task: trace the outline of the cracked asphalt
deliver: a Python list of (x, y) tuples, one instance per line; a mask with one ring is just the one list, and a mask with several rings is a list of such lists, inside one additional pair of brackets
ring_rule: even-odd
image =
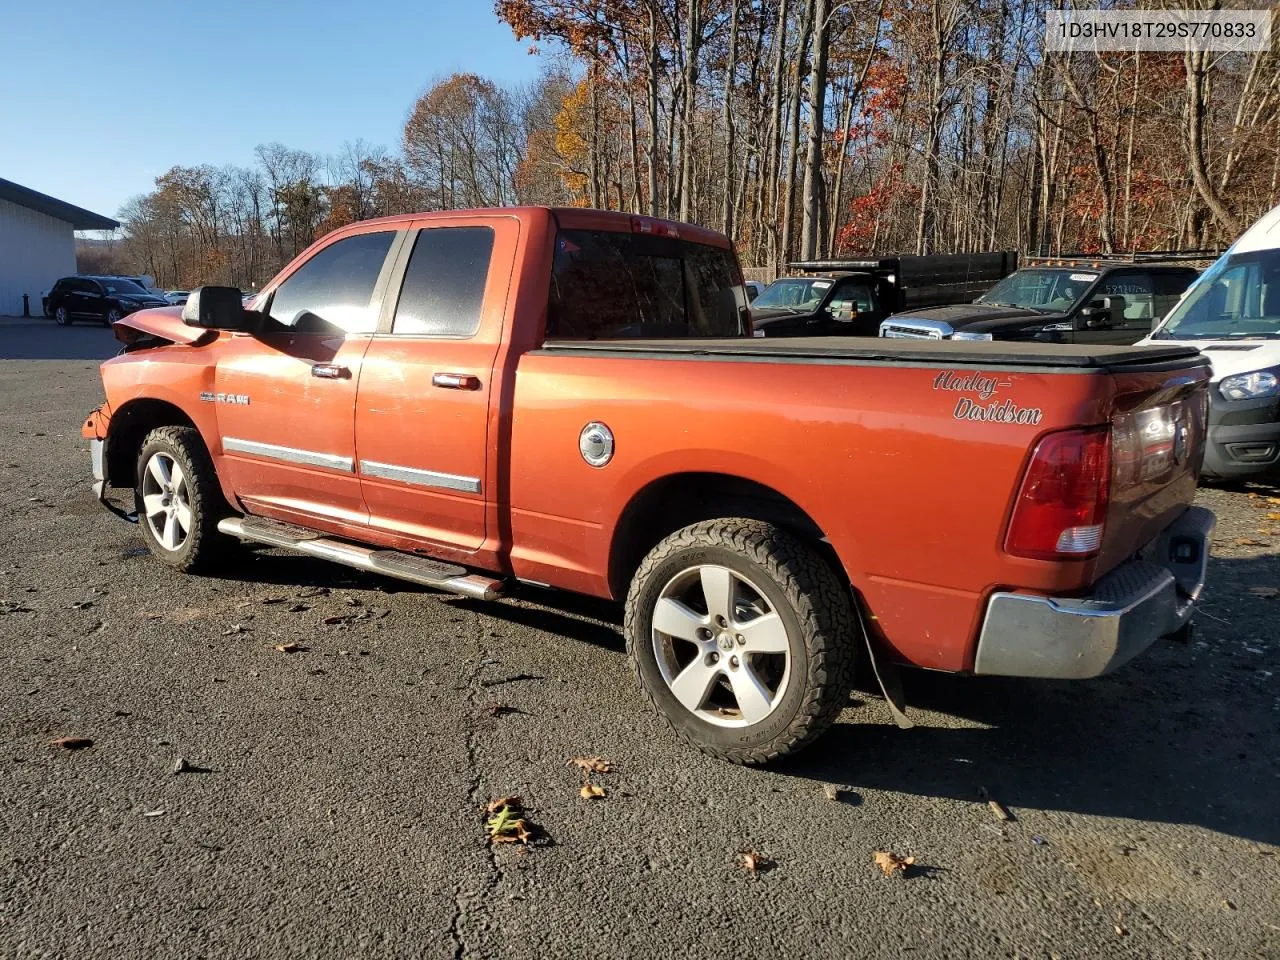
[[(858, 689), (834, 730), (803, 756), (765, 771), (735, 768), (688, 751), (644, 705), (625, 658), (613, 607), (546, 592), (484, 605), (271, 550), (246, 551), (219, 578), (178, 576), (147, 555), (138, 533), (92, 503), (80, 419), (102, 396), (92, 359), (114, 352), (107, 330), (0, 319), (0, 358), (0, 386), (0, 958), (560, 957), (613, 956), (1280, 957), (1280, 603), (1250, 590), (1280, 585), (1279, 490), (1203, 491), (1221, 521), (1197, 635), (1189, 645), (1163, 644), (1113, 677), (1073, 684), (909, 674), (905, 683), (917, 730), (897, 731), (878, 696)], [(486, 844), (480, 807), (495, 796), (518, 795), (546, 838), (530, 848)], [(605, 799), (580, 799), (581, 773), (565, 761), (582, 754), (609, 757)], [(885, 878), (871, 861), (876, 849), (916, 858), (909, 875)], [(736, 863), (746, 849), (772, 861), (753, 876)], [(93, 746), (72, 752), (50, 745), (62, 736), (91, 737)], [(983, 791), (1013, 813), (1008, 823), (994, 817)], [(178, 758), (209, 772), (172, 773)], [(845, 787), (841, 802), (826, 799), (826, 784)]]

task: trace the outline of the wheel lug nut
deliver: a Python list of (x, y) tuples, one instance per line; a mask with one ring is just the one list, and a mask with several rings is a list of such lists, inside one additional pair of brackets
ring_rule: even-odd
[(717, 664), (720, 658), (717, 652), (710, 653), (708, 658), (710, 664)]
[(745, 645), (746, 640), (743, 635), (740, 634), (736, 636), (736, 642), (740, 645)]
[(723, 616), (717, 615), (715, 619), (718, 626), (723, 627), (727, 625), (727, 621)]
[(736, 669), (739, 665), (739, 659), (736, 655), (730, 658), (730, 666)]

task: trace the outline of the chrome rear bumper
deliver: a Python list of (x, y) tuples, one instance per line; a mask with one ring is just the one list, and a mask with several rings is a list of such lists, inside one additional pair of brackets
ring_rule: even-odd
[(1214, 515), (1204, 508), (1190, 507), (1136, 558), (1127, 562), (1100, 580), (1087, 597), (1059, 598), (998, 592), (991, 597), (979, 640), (974, 669), (975, 674), (1065, 679), (1082, 679), (1109, 673), (1143, 652), (1156, 640), (1173, 634), (1189, 621), (1204, 582)]

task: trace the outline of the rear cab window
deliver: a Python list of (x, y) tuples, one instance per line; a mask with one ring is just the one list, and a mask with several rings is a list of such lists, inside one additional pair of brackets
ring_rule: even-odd
[(436, 227), (421, 230), (416, 239), (406, 270), (392, 326), (392, 334), (431, 337), (468, 338), (478, 331), (495, 238), (494, 228), (484, 226)]
[(712, 338), (742, 337), (747, 333), (746, 296), (737, 262), (730, 250), (671, 237), (597, 230), (562, 229), (557, 233), (550, 290), (546, 336), (548, 340), (666, 339), (691, 337)]

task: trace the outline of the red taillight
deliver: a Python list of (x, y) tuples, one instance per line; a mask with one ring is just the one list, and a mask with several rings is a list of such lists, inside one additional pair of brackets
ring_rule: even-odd
[(1043, 438), (1035, 449), (1016, 501), (1006, 540), (1006, 551), (1012, 554), (1039, 559), (1081, 558), (1096, 554), (1101, 544), (1109, 498), (1111, 465), (1111, 439), (1109, 427), (1051, 433)]
[(637, 233), (679, 239), (679, 230), (671, 223), (650, 217), (632, 216), (630, 220), (632, 232)]

